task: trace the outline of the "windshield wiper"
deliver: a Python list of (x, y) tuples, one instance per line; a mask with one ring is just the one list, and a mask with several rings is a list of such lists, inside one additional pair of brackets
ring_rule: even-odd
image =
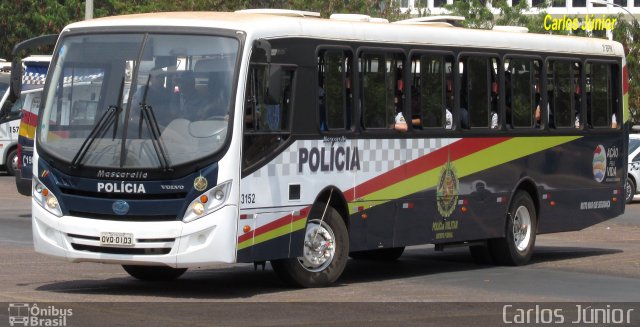
[(173, 169), (170, 165), (167, 155), (164, 149), (164, 145), (160, 136), (159, 126), (155, 117), (152, 106), (147, 104), (146, 99), (148, 94), (150, 79), (151, 81), (151, 74), (149, 74), (142, 101), (140, 104), (139, 133), (139, 138), (141, 138), (142, 130), (142, 122), (144, 121), (151, 134), (153, 147), (158, 157), (161, 167), (165, 171), (173, 171)]
[(80, 148), (74, 157), (71, 162), (71, 168), (75, 169), (78, 168), (84, 157), (93, 143), (98, 136), (103, 137), (110, 126), (115, 122), (113, 134), (113, 138), (115, 139), (118, 125), (118, 121), (119, 115), (122, 110), (120, 105), (123, 94), (124, 83), (125, 79), (123, 77), (118, 100), (118, 105), (110, 105), (101, 117), (82, 144)]

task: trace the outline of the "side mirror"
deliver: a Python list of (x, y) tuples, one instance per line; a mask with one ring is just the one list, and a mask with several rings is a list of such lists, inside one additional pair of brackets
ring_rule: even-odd
[(257, 55), (256, 51), (252, 54), (252, 61), (256, 62), (261, 60), (262, 59), (268, 64), (272, 63), (271, 62), (271, 47), (270, 43), (266, 40), (262, 39), (256, 39), (253, 44), (254, 50), (255, 50), (260, 50), (264, 51), (264, 58), (260, 58)]
[(22, 82), (23, 68), (21, 62), (17, 61), (13, 61), (12, 66), (10, 80), (10, 89), (9, 98), (10, 102), (14, 102), (18, 100), (21, 94)]
[(21, 92), (23, 71), (21, 59), (19, 55), (22, 51), (33, 49), (41, 46), (52, 45), (57, 41), (58, 35), (56, 34), (50, 34), (48, 35), (44, 35), (26, 40), (19, 43), (14, 46), (11, 53), (12, 59), (12, 68), (10, 80), (10, 88), (9, 99), (13, 102), (17, 101), (20, 98)]

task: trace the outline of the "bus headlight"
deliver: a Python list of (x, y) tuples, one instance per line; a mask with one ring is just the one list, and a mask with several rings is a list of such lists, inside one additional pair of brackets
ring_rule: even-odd
[(33, 189), (32, 194), (35, 201), (42, 207), (49, 212), (61, 218), (62, 213), (57, 199), (49, 189), (36, 178), (33, 178), (33, 183), (32, 181)]
[(227, 200), (231, 189), (231, 180), (218, 184), (218, 185), (204, 193), (190, 203), (184, 216), (182, 221), (186, 223), (200, 218), (220, 208)]

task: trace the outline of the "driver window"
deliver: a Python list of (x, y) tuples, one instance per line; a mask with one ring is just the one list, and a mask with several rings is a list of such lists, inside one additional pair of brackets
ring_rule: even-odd
[(251, 67), (246, 86), (245, 97), (243, 153), (242, 165), (243, 170), (252, 167), (266, 157), (289, 138), (289, 115), (291, 107), (291, 93), (293, 77), (293, 69), (273, 64), (269, 66), (260, 64), (256, 64)]

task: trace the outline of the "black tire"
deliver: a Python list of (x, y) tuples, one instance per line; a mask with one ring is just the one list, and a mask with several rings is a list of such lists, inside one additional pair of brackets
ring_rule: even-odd
[[(320, 224), (323, 212), (326, 204), (318, 203), (311, 212), (307, 221), (307, 225), (305, 233), (305, 243), (309, 240), (320, 237), (320, 242), (316, 242), (317, 247), (313, 250), (307, 246), (312, 244), (303, 245), (303, 257), (271, 260), (271, 265), (278, 276), (285, 282), (293, 286), (306, 288), (327, 286), (335, 282), (341, 275), (346, 265), (349, 251), (349, 239), (347, 229), (341, 216), (333, 207), (328, 207), (321, 226)], [(333, 244), (333, 255), (328, 259), (324, 261), (315, 268), (312, 263), (309, 259), (317, 258), (311, 254), (319, 252), (324, 253), (331, 252), (331, 249), (322, 248), (317, 252), (319, 245), (324, 244), (330, 239), (326, 236), (333, 234), (333, 241), (328, 243)], [(322, 233), (314, 233), (320, 226)]]
[(9, 176), (15, 176), (17, 169), (17, 159), (18, 161), (17, 154), (17, 149), (12, 149), (8, 154), (5, 161), (6, 165), (6, 169)]
[(395, 248), (388, 248), (378, 249), (363, 251), (351, 252), (349, 255), (352, 259), (357, 260), (386, 261), (394, 261), (401, 257), (406, 247), (397, 247)]
[(490, 248), (486, 245), (476, 245), (472, 246), (469, 246), (469, 250), (474, 263), (481, 265), (493, 265), (495, 262), (492, 255)]
[(122, 265), (123, 269), (131, 276), (137, 279), (144, 281), (169, 281), (177, 279), (187, 271), (187, 268), (176, 268), (161, 266), (149, 266), (127, 265)]
[[(522, 191), (518, 191), (515, 195), (512, 201), (505, 225), (505, 238), (493, 239), (489, 241), (489, 246), (492, 256), (497, 263), (504, 265), (518, 266), (523, 265), (529, 262), (534, 250), (537, 226), (537, 215), (534, 203), (530, 195), (526, 192)], [(527, 214), (529, 222), (527, 225)]]
[(628, 204), (632, 202), (635, 195), (636, 186), (633, 180), (629, 177), (626, 179), (625, 186), (625, 200), (626, 204)]

